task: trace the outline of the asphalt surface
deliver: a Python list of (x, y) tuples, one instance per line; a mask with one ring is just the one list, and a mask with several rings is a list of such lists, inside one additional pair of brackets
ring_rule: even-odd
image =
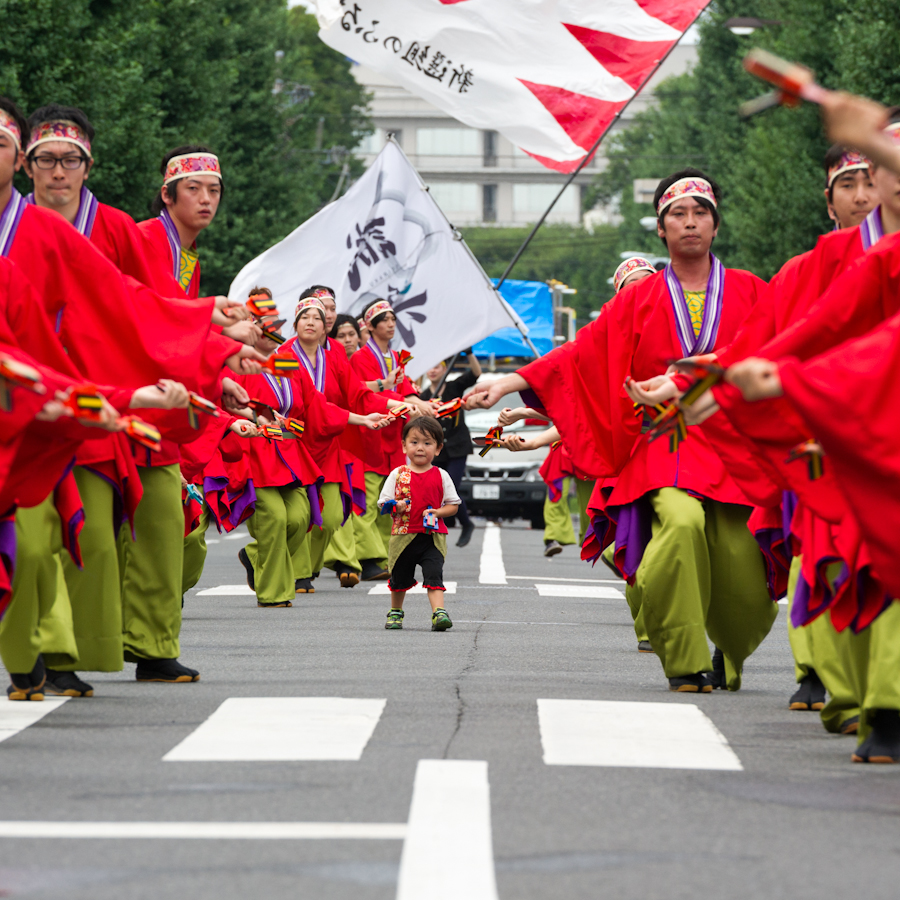
[[(541, 535), (520, 524), (504, 525), (500, 533), (507, 584), (479, 584), (484, 527), (464, 551), (451, 546), (444, 577), (458, 586), (445, 603), (456, 624), (447, 634), (431, 633), (426, 597), (409, 597), (404, 631), (383, 630), (388, 597), (369, 595), (370, 584), (343, 591), (331, 573), (322, 573), (314, 595), (299, 595), (293, 610), (259, 610), (249, 596), (200, 596), (202, 590), (245, 581), (235, 555), (246, 535), (212, 544), (202, 582), (186, 596), (181, 659), (203, 673), (199, 684), (137, 685), (131, 664), (121, 673), (91, 675), (96, 697), (69, 701), (0, 744), (0, 820), (55, 822), (54, 834), (85, 822), (162, 823), (407, 823), (419, 760), (474, 760), (487, 762), (494, 871), (501, 900), (576, 898), (786, 898), (820, 900), (850, 893), (872, 900), (898, 896), (900, 771), (849, 763), (854, 739), (825, 734), (815, 713), (788, 712), (793, 675), (782, 606), (771, 634), (746, 666), (742, 691), (699, 696), (669, 694), (656, 656), (638, 654), (628, 608), (622, 599), (538, 596), (537, 582), (590, 587), (593, 577), (614, 588), (610, 574), (581, 564), (573, 547), (551, 561), (542, 557)], [(397, 898), (403, 839), (316, 839), (37, 838), (0, 836), (0, 896), (85, 900), (161, 898)], [(736, 771), (545, 764), (536, 701), (548, 699), (696, 704), (724, 737), (744, 768)], [(228, 698), (380, 698), (388, 701), (359, 760), (341, 761), (162, 761)], [(471, 864), (464, 842), (478, 831), (459, 824), (417, 864), (437, 885), (405, 896), (490, 900), (491, 891), (440, 892)]]

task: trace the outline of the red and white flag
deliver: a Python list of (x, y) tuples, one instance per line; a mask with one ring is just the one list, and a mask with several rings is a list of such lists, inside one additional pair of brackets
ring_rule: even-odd
[(546, 166), (564, 172), (573, 170), (623, 107), (638, 92), (663, 57), (708, 4), (706, 0), (316, 0), (321, 38), (325, 43), (354, 60), (384, 74), (462, 122), (476, 128), (496, 130)]

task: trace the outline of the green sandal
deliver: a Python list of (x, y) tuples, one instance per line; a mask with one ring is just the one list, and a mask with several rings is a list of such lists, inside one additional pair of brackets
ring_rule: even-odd
[(403, 623), (404, 611), (401, 609), (391, 608), (387, 616), (387, 620), (385, 624), (385, 629), (392, 630), (399, 630), (403, 628)]
[(432, 619), (432, 631), (444, 631), (452, 627), (452, 621), (444, 608), (438, 608), (433, 612)]

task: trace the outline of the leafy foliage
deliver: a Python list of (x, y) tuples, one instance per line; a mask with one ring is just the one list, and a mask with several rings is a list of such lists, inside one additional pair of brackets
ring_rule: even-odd
[[(82, 107), (97, 130), (91, 186), (99, 198), (143, 220), (160, 185), (159, 166), (165, 152), (184, 143), (206, 143), (221, 157), (226, 194), (216, 219), (200, 239), (204, 292), (224, 292), (237, 269), (313, 214), (331, 198), (346, 156), (330, 148), (353, 148), (369, 130), (366, 94), (353, 78), (343, 57), (318, 41), (316, 21), (301, 8), (287, 9), (284, 0), (0, 0), (0, 92), (14, 99), (27, 112), (52, 101)], [(346, 158), (351, 177), (359, 172), (360, 163)], [(273, 93), (278, 78), (284, 87)]]

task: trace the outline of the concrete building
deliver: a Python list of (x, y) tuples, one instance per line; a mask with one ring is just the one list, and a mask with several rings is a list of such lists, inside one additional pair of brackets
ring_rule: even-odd
[[(392, 132), (452, 223), (459, 226), (474, 225), (521, 226), (537, 221), (567, 177), (542, 166), (495, 131), (472, 129), (377, 72), (361, 65), (353, 65), (352, 73), (371, 93), (370, 111), (376, 130), (356, 151), (368, 165), (382, 147), (387, 134)], [(605, 164), (602, 143), (600, 152), (575, 179), (547, 219), (551, 222), (575, 224), (582, 222), (589, 228), (596, 224), (618, 222), (615, 208), (596, 208), (581, 216), (583, 192)], [(665, 78), (688, 70), (696, 60), (696, 42), (689, 31), (651, 80), (645, 89), (631, 102), (605, 139), (629, 124), (636, 114), (654, 103), (654, 87)]]

